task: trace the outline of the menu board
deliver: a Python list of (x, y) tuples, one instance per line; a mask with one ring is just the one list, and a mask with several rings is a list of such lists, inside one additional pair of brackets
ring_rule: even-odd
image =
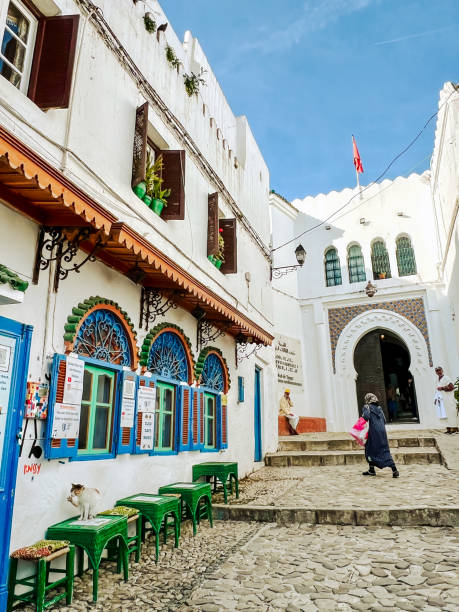
[(16, 339), (6, 336), (0, 335), (0, 468), (1, 466), (1, 461), (5, 439), (8, 416), (10, 400), (11, 381), (13, 368)]

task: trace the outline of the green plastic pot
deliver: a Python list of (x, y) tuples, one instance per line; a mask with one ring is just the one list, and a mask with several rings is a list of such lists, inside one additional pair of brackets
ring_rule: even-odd
[(209, 256), (208, 254), (208, 259), (211, 263), (215, 265), (215, 256), (211, 254)]
[(140, 182), (134, 187), (133, 188), (133, 192), (142, 200), (146, 193), (146, 187), (145, 182)]
[(164, 207), (164, 203), (162, 200), (154, 199), (153, 199), (151, 203), (151, 207), (154, 212), (159, 216), (160, 216), (162, 211)]
[(215, 261), (214, 263), (218, 270), (219, 269), (220, 269), (223, 263), (222, 261), (216, 258), (215, 257)]
[(148, 195), (144, 195), (142, 199), (145, 204), (150, 207), (151, 206), (152, 198)]

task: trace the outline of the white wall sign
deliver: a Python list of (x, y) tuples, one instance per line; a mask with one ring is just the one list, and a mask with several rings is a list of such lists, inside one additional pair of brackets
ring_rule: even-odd
[(124, 428), (124, 427), (131, 428), (134, 426), (135, 400), (136, 399), (127, 398), (127, 397), (123, 396), (122, 401), (120, 426)]
[(79, 431), (80, 415), (81, 406), (76, 404), (56, 403), (54, 404), (54, 411), (52, 433), (52, 438), (61, 439), (69, 439), (78, 438)]
[(140, 446), (141, 450), (153, 450), (154, 432), (154, 420), (155, 416), (153, 412), (143, 412), (142, 417), (141, 437), (141, 441)]
[(156, 388), (146, 387), (139, 387), (137, 397), (138, 408), (138, 412), (145, 413), (155, 413), (156, 392)]
[(68, 404), (72, 404), (80, 406), (82, 398), (83, 391), (84, 361), (72, 355), (68, 355), (66, 359), (66, 370), (63, 403)]
[(275, 358), (278, 377), (278, 383), (281, 385), (298, 387), (298, 390), (302, 390), (303, 384), (302, 359), (301, 352), (301, 342), (296, 339), (279, 335), (275, 341)]

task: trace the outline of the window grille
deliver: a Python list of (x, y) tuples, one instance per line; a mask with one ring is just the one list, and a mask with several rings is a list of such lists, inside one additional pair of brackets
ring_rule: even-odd
[(353, 245), (348, 248), (348, 261), (349, 279), (350, 283), (365, 281), (366, 277), (364, 260), (361, 249), (360, 245)]
[(416, 260), (415, 259), (414, 250), (412, 247), (410, 237), (401, 237), (397, 239), (396, 246), (396, 253), (399, 277), (417, 274)]
[(372, 266), (374, 279), (391, 278), (391, 274), (389, 258), (385, 243), (381, 240), (373, 243), (371, 253)]
[(326, 251), (325, 256), (325, 268), (326, 286), (334, 286), (342, 284), (342, 278), (341, 273), (340, 260), (336, 248), (331, 248)]

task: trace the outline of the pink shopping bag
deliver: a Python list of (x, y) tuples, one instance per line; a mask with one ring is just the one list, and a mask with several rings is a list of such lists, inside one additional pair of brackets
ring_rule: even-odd
[(361, 416), (354, 425), (349, 432), (350, 434), (356, 441), (359, 445), (364, 446), (368, 435), (368, 424), (366, 420)]

